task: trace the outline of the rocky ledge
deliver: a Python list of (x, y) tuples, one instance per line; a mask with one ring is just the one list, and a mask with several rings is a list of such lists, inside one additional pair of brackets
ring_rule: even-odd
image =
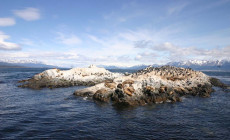
[(47, 87), (50, 88), (65, 87), (77, 85), (88, 86), (92, 86), (96, 84), (100, 83), (106, 80), (112, 80), (118, 77), (122, 76), (122, 74), (109, 72), (109, 71), (103, 68), (99, 68), (93, 65), (92, 65), (87, 68), (75, 68), (68, 70), (50, 69), (38, 74), (34, 75), (33, 78), (25, 80), (19, 81), (20, 84), (19, 87), (25, 87), (34, 89), (38, 89)]
[(224, 88), (228, 87), (217, 79), (210, 77), (199, 71), (195, 71), (191, 69), (187, 68), (181, 68), (170, 66), (163, 66), (161, 67), (148, 67), (145, 69), (139, 71), (128, 76), (124, 76), (116, 78), (112, 80), (107, 80), (104, 82), (91, 87), (75, 91), (73, 95), (91, 97), (96, 100), (100, 101), (105, 102), (113, 101), (114, 104), (119, 105), (132, 105), (130, 106), (138, 105), (142, 105), (154, 103), (170, 102), (174, 102), (181, 101), (181, 97), (185, 95), (199, 96), (204, 97), (209, 97), (210, 93), (214, 91), (212, 86), (218, 86)]

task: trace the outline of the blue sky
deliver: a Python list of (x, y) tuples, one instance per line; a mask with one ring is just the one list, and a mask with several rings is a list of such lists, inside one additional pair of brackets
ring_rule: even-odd
[(171, 61), (180, 61), (193, 59), (206, 60), (229, 59), (230, 49), (230, 0), (166, 0), (162, 1), (156, 0), (67, 0), (0, 0), (0, 59), (9, 59), (24, 60), (31, 59), (54, 65), (69, 67), (70, 66), (78, 67), (93, 64), (128, 66), (140, 64), (164, 64)]

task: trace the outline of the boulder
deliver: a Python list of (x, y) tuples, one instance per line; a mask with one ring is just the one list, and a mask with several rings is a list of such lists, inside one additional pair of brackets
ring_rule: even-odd
[(93, 96), (93, 99), (104, 102), (108, 102), (109, 101), (112, 94), (113, 93), (108, 90), (104, 88), (97, 90)]

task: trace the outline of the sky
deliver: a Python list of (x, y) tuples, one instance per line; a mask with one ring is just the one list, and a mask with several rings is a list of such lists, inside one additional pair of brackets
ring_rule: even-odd
[(144, 64), (165, 64), (172, 61), (201, 60), (215, 60), (230, 59), (230, 0), (130, 0), (29, 0), (0, 0), (0, 59), (23, 60), (35, 60), (47, 64), (65, 67), (83, 67), (91, 64), (102, 65), (130, 66)]

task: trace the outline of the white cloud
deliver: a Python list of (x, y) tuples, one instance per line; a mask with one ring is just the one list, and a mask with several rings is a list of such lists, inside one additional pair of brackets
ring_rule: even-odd
[(13, 11), (15, 15), (25, 20), (30, 21), (36, 20), (40, 19), (41, 15), (40, 17), (40, 13), (39, 9), (35, 8), (29, 8), (31, 7), (27, 8), (26, 8), (22, 10), (15, 10)]
[(0, 31), (0, 50), (20, 50), (21, 49), (19, 45), (15, 43), (4, 41), (10, 38), (11, 37), (7, 35)]
[(57, 38), (58, 42), (59, 42), (66, 45), (77, 45), (82, 43), (80, 42), (82, 42), (80, 38), (73, 34), (69, 35), (68, 36), (63, 34), (64, 33), (58, 33), (58, 37)]
[(10, 26), (15, 25), (16, 22), (15, 21), (13, 18), (0, 18), (0, 26)]

